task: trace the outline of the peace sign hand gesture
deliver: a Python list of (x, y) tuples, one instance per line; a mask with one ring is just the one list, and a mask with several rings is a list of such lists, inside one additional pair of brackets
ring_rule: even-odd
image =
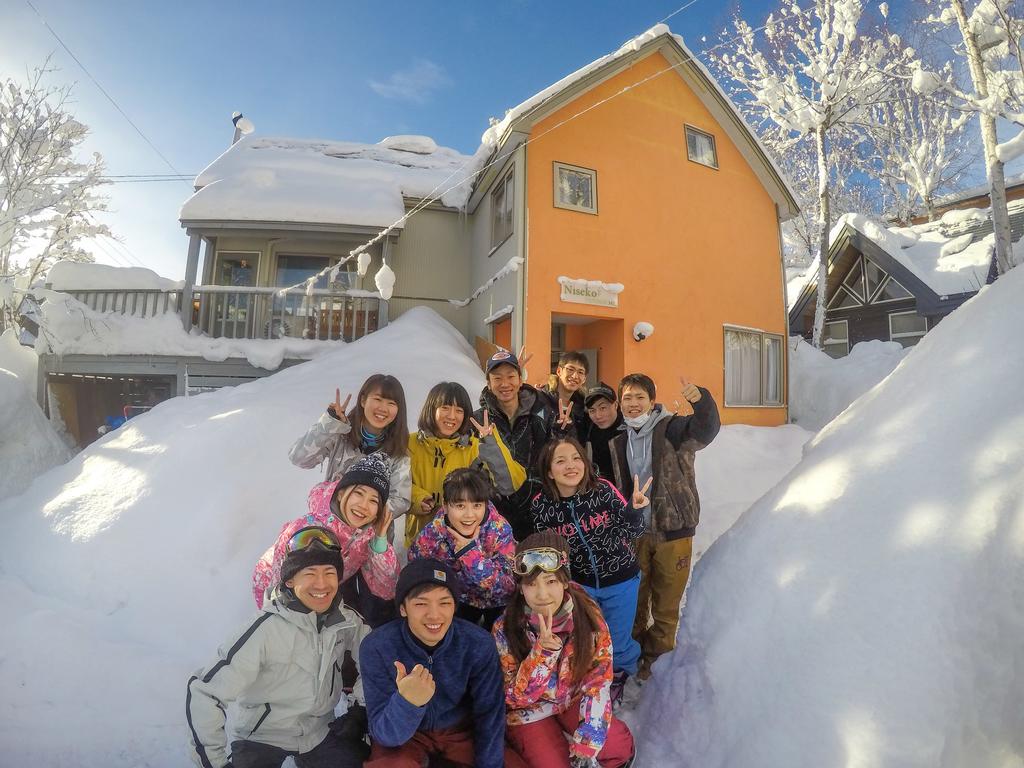
[(642, 509), (650, 504), (650, 500), (646, 495), (650, 488), (653, 481), (653, 476), (649, 478), (641, 489), (638, 475), (634, 475), (633, 490), (631, 504), (634, 509)]
[(327, 410), (336, 418), (343, 422), (348, 423), (347, 411), (351, 398), (351, 394), (348, 394), (343, 402), (341, 402), (340, 393), (340, 389), (336, 389), (336, 393), (335, 400), (328, 404)]
[(558, 405), (558, 411), (559, 415), (557, 421), (558, 425), (564, 429), (569, 429), (573, 424), (571, 416), (571, 413), (573, 405), (571, 401), (566, 404), (560, 397)]
[(543, 649), (550, 651), (559, 651), (562, 647), (562, 641), (552, 632), (553, 620), (553, 613), (549, 611), (545, 620), (544, 614), (538, 614), (538, 620), (539, 624), (538, 643)]
[(385, 537), (389, 528), (393, 521), (393, 515), (390, 509), (390, 505), (386, 502), (383, 514), (374, 526), (374, 532), (377, 537)]
[(517, 357), (519, 362), (521, 379), (524, 384), (527, 380), (528, 376), (526, 369), (527, 363), (532, 359), (533, 355), (532, 353), (527, 353), (524, 344), (520, 349)]
[(478, 423), (472, 416), (470, 419), (471, 423), (476, 430), (481, 440), (491, 436), (494, 431), (494, 425), (489, 420), (489, 410), (485, 409), (483, 413), (483, 424)]

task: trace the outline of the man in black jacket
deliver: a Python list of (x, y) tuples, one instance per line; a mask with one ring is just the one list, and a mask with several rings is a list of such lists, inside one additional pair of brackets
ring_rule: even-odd
[(584, 445), (587, 441), (591, 423), (588, 417), (584, 397), (586, 393), (585, 386), (589, 372), (589, 362), (586, 356), (578, 351), (567, 351), (560, 354), (555, 373), (550, 376), (546, 385), (538, 390), (547, 395), (553, 408), (568, 408), (576, 433), (577, 439)]
[(597, 466), (602, 477), (614, 483), (615, 479), (612, 463), (610, 442), (621, 433), (622, 417), (619, 409), (615, 391), (602, 381), (589, 390), (584, 400), (586, 411), (590, 424), (587, 433), (587, 439), (584, 443), (592, 463)]
[(480, 396), (480, 407), (474, 414), (475, 419), (482, 423), (484, 410), (489, 411), (489, 418), (516, 461), (526, 469), (529, 480), (512, 496), (496, 499), (496, 505), (512, 526), (515, 539), (520, 540), (534, 531), (529, 512), (530, 499), (537, 491), (538, 470), (537, 463), (542, 448), (554, 434), (575, 434), (569, 410), (554, 409), (548, 397), (522, 381), (522, 369), (519, 359), (509, 351), (499, 349), (488, 360), (485, 366), (487, 384)]

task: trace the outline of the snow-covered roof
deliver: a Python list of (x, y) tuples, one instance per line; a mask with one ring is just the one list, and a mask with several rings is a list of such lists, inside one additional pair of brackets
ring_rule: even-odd
[[(712, 88), (718, 104), (735, 123), (736, 127), (745, 134), (747, 141), (737, 140), (736, 145), (757, 172), (759, 163), (769, 169), (774, 179), (769, 180), (762, 177), (762, 181), (774, 181), (783, 195), (789, 198), (781, 207), (785, 218), (787, 211), (794, 215), (798, 210), (796, 196), (786, 175), (777, 165), (735, 105), (708, 70), (689, 49), (681, 36), (673, 33), (667, 24), (659, 23), (628, 41), (614, 51), (580, 68), (508, 110), (503, 119), (492, 124), (481, 137), (481, 150), (496, 148), (512, 130), (532, 115), (545, 112), (559, 102), (559, 98), (589, 77), (593, 77), (595, 86), (600, 80), (600, 70), (609, 70), (620, 60), (649, 46), (652, 52), (667, 44), (676, 48), (676, 53), (692, 70), (703, 84)], [(705, 97), (703, 90), (698, 88), (695, 93), (713, 113), (717, 112)], [(749, 153), (750, 146), (756, 148), (756, 153)]]
[[(199, 189), (183, 204), (179, 218), (184, 222), (209, 221), (245, 221), (306, 223), (385, 227), (399, 220), (405, 212), (403, 197), (423, 198), (432, 196), (456, 184), (471, 158), (452, 149), (438, 146), (431, 138), (422, 136), (391, 136), (378, 144), (249, 136), (240, 139), (198, 175), (194, 185)], [(464, 207), (471, 185), (463, 184), (443, 195), (442, 204), (457, 208)]]
[[(985, 183), (968, 188), (962, 189), (944, 196), (935, 201), (935, 206), (942, 207), (951, 205), (977, 197), (988, 196), (991, 188), (987, 181)], [(1024, 183), (1024, 172), (1010, 176), (1006, 176), (1004, 180), (1006, 188), (1018, 186)]]

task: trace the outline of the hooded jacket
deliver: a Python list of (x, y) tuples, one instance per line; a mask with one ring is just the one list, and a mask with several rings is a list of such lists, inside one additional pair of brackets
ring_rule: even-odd
[(508, 724), (512, 726), (527, 724), (566, 712), (578, 698), (580, 723), (572, 737), (570, 755), (594, 759), (604, 746), (612, 714), (610, 691), (612, 676), (612, 644), (609, 630), (603, 620), (595, 628), (595, 649), (591, 666), (578, 685), (573, 683), (572, 665), (575, 649), (571, 628), (565, 634), (558, 632), (559, 615), (555, 614), (556, 632), (563, 641), (563, 647), (555, 652), (539, 646), (537, 628), (531, 623), (527, 623), (526, 632), (532, 648), (523, 662), (517, 662), (510, 649), (505, 626), (506, 616), (499, 617), (492, 630), (499, 653), (504, 680)]
[[(687, 416), (675, 415), (657, 421), (650, 433), (650, 453), (653, 483), (647, 494), (651, 501), (649, 531), (658, 542), (693, 536), (699, 521), (700, 507), (694, 472), (695, 452), (710, 444), (718, 434), (721, 424), (717, 406), (708, 389), (700, 387), (701, 399), (692, 404), (693, 413)], [(629, 457), (629, 437), (626, 432), (630, 427), (623, 425), (623, 432), (612, 441), (612, 459), (616, 484), (626, 498), (630, 498), (633, 491), (633, 475), (638, 473)], [(664, 410), (659, 403), (655, 407)], [(641, 483), (647, 481), (641, 476)]]
[(422, 501), (430, 499), (435, 508), (441, 505), (443, 484), (447, 475), (457, 469), (475, 467), (487, 470), (500, 496), (509, 496), (521, 487), (526, 479), (526, 471), (513, 457), (503, 441), (499, 430), (495, 430), (493, 436), (482, 440), (473, 434), (450, 438), (440, 438), (423, 431), (410, 435), (409, 446), (412, 480), (411, 513), (406, 518), (406, 545), (410, 547), (419, 532), (430, 523), (432, 517), (419, 514)]
[[(375, 742), (386, 747), (398, 747), (409, 741), (416, 732), (461, 727), (472, 727), (475, 755), (473, 765), (477, 768), (501, 768), (504, 764), (505, 709), (500, 663), (493, 639), (488, 632), (464, 620), (455, 618), (443, 639), (428, 652), (412, 635), (406, 619), (401, 618), (379, 627), (368, 635), (360, 648), (359, 668), (365, 694), (370, 733)], [(418, 708), (401, 696), (397, 689), (395, 661), (399, 661), (410, 671), (419, 663), (431, 672), (436, 684), (434, 696), (423, 706)]]
[(599, 588), (621, 583), (637, 575), (638, 569), (633, 542), (642, 535), (645, 529), (641, 513), (629, 506), (618, 490), (608, 480), (598, 479), (596, 489), (579, 493), (567, 498), (552, 499), (546, 491), (534, 497), (531, 506), (534, 525), (537, 530), (554, 530), (566, 539), (569, 547), (570, 572), (573, 580), (586, 586)]
[[(324, 741), (342, 693), (342, 667), (345, 651), (355, 654), (368, 630), (356, 613), (340, 605), (321, 615), (307, 610), (289, 590), (275, 591), (263, 609), (220, 648), (218, 658), (191, 677), (187, 686), (186, 715), (191, 737), (193, 761), (202, 768), (220, 768), (228, 763), (227, 746), (233, 740), (250, 740), (275, 746), (290, 752), (306, 753)], [(230, 734), (225, 732), (226, 708), (231, 701), (238, 704)]]
[[(583, 445), (587, 442), (592, 425), (585, 406), (585, 391), (581, 389), (573, 393), (570, 398), (571, 409), (570, 414), (575, 430), (575, 436)], [(537, 390), (547, 396), (551, 407), (554, 411), (557, 419), (560, 398), (558, 392), (558, 377), (551, 373), (546, 384)]]
[(281, 566), (287, 553), (288, 542), (295, 533), (308, 526), (321, 526), (329, 529), (337, 536), (341, 548), (344, 571), (339, 582), (345, 582), (357, 573), (361, 572), (371, 592), (378, 597), (389, 600), (394, 598), (398, 574), (400, 569), (394, 549), (390, 542), (383, 554), (372, 551), (370, 544), (375, 535), (373, 524), (355, 529), (340, 516), (335, 495), (339, 480), (320, 483), (311, 490), (308, 497), (308, 513), (284, 525), (275, 542), (259, 559), (253, 573), (253, 592), (258, 607), (262, 607), (266, 590), (279, 583)]
[[(295, 465), (309, 470), (327, 460), (325, 482), (337, 481), (352, 464), (365, 455), (359, 448), (353, 446), (343, 437), (351, 432), (351, 424), (335, 417), (326, 411), (293, 445), (289, 452), (289, 459)], [(388, 457), (390, 472), (390, 491), (388, 503), (394, 517), (399, 517), (407, 512), (410, 505), (411, 481), (409, 457), (394, 458)]]
[(588, 456), (598, 468), (602, 477), (614, 483), (614, 472), (611, 455), (611, 441), (618, 436), (623, 420), (621, 413), (618, 413), (615, 421), (609, 427), (602, 429), (591, 421), (588, 432), (588, 437), (585, 447), (587, 448)]
[(505, 606), (515, 587), (515, 577), (512, 569), (515, 552), (515, 543), (511, 526), (497, 511), (492, 504), (488, 504), (477, 538), (467, 545), (457, 550), (447, 522), (446, 510), (441, 509), (419, 535), (409, 549), (408, 558), (410, 562), (416, 559), (435, 559), (448, 563), (458, 575), (462, 589), (461, 601), (476, 608), (484, 609)]

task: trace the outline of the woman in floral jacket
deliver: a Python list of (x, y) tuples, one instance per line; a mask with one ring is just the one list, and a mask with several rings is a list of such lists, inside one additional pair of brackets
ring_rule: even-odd
[[(583, 589), (570, 581), (568, 566), (568, 546), (564, 538), (550, 530), (532, 534), (517, 546), (514, 569), (520, 580), (504, 615), (493, 628), (504, 674), (507, 714), (507, 740), (532, 768), (598, 768), (619, 768), (632, 762), (633, 738), (625, 724), (613, 716), (609, 692), (612, 676), (611, 636), (596, 604)], [(563, 734), (572, 734), (568, 743)]]
[(320, 483), (309, 492), (307, 514), (285, 524), (274, 543), (257, 562), (253, 575), (253, 590), (257, 606), (262, 608), (266, 590), (278, 584), (288, 542), (295, 533), (305, 527), (318, 526), (330, 529), (337, 537), (341, 546), (344, 569), (339, 590), (346, 606), (354, 608), (371, 628), (397, 617), (393, 602), (399, 569), (396, 553), (385, 535), (393, 519), (387, 504), (390, 470), (386, 457), (380, 453), (373, 453), (353, 463), (339, 480)]

